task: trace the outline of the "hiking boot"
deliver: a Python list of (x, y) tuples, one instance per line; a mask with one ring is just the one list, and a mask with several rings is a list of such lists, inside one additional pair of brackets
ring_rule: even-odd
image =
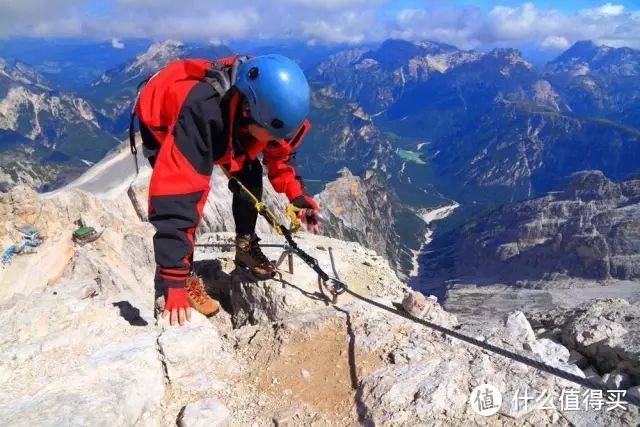
[(260, 239), (254, 234), (252, 235), (238, 235), (236, 238), (236, 251), (235, 262), (237, 266), (249, 270), (256, 278), (264, 280), (275, 276), (276, 269), (262, 251), (258, 243)]
[(195, 275), (186, 278), (185, 287), (188, 302), (192, 308), (206, 316), (210, 316), (218, 312), (220, 307), (219, 302), (210, 297), (206, 292), (201, 278)]

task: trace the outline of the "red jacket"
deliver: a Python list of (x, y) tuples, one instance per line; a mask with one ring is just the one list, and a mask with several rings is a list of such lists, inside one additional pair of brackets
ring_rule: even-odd
[[(172, 61), (148, 80), (139, 93), (135, 108), (139, 120), (144, 150), (153, 168), (149, 191), (149, 219), (157, 231), (154, 237), (155, 256), (158, 269), (156, 284), (161, 287), (182, 285), (189, 273), (194, 241), (194, 234), (201, 220), (203, 208), (208, 195), (210, 177), (214, 165), (222, 165), (233, 172), (241, 168), (246, 158), (255, 159), (259, 153), (263, 153), (263, 161), (267, 168), (270, 181), (277, 192), (285, 193), (290, 201), (303, 194), (303, 187), (293, 167), (287, 164), (292, 152), (301, 141), (309, 127), (307, 120), (291, 140), (283, 139), (267, 143), (258, 141), (246, 134), (234, 135), (233, 126), (241, 95), (233, 89), (221, 99), (219, 93), (205, 79), (207, 71), (212, 65), (211, 61), (201, 59)], [(234, 57), (217, 60), (221, 65), (230, 66)]]

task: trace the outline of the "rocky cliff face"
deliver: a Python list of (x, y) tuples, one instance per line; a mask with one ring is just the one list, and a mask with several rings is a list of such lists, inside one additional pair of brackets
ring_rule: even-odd
[(640, 382), (640, 303), (631, 303), (626, 299), (615, 299), (611, 298), (588, 302), (572, 309), (561, 308), (545, 313), (536, 313), (529, 316), (532, 323), (546, 336), (558, 341), (584, 357), (582, 369), (587, 370), (589, 364), (596, 375), (601, 376), (600, 380), (612, 388), (628, 388), (633, 384)]
[[(416, 248), (425, 232), (426, 224), (414, 213), (400, 206), (393, 191), (385, 179), (373, 171), (367, 171), (361, 176), (355, 176), (347, 169), (343, 169), (339, 178), (327, 184), (324, 190), (315, 197), (321, 207), (324, 220), (321, 224), (321, 233), (343, 240), (358, 242), (384, 256), (403, 278), (412, 270), (412, 249)], [(411, 229), (407, 236), (400, 236), (399, 231), (403, 229)]]
[[(212, 293), (222, 300), (225, 310), (210, 320), (197, 315), (183, 329), (153, 320), (153, 277), (152, 226), (140, 219), (135, 196), (144, 189), (117, 178), (98, 167), (70, 188), (42, 196), (20, 185), (0, 195), (0, 211), (6, 221), (0, 239), (5, 244), (17, 239), (13, 226), (35, 224), (46, 238), (38, 253), (19, 255), (0, 269), (0, 350), (4, 356), (0, 362), (0, 419), (9, 424), (42, 425), (61, 424), (74, 425), (211, 425), (225, 421), (232, 424), (275, 424), (352, 425), (359, 422), (398, 425), (422, 423), (443, 424), (486, 421), (473, 413), (468, 403), (470, 388), (487, 381), (501, 388), (505, 402), (492, 420), (499, 425), (552, 423), (564, 418), (593, 425), (634, 424), (638, 411), (585, 412), (577, 415), (558, 409), (548, 411), (526, 410), (509, 402), (521, 388), (559, 391), (568, 384), (513, 362), (494, 357), (343, 294), (336, 305), (327, 305), (319, 292), (316, 277), (297, 258), (294, 262), (294, 275), (284, 271), (280, 279), (256, 283), (233, 271), (231, 254), (212, 247), (196, 252), (196, 267)], [(328, 247), (335, 256), (337, 271), (352, 289), (387, 305), (402, 302), (407, 311), (453, 328), (457, 319), (405, 287), (381, 257), (357, 244), (303, 233), (298, 240), (329, 271)], [(563, 357), (563, 350), (522, 332), (527, 327), (516, 315), (507, 325), (485, 333), (485, 339), (540, 358), (572, 372), (581, 372)], [(104, 233), (98, 240), (80, 247), (69, 239), (78, 216)], [(199, 241), (231, 243), (231, 233), (204, 233)], [(222, 214), (211, 214), (209, 227), (221, 226)], [(267, 254), (275, 259), (279, 252), (273, 248)]]
[[(104, 131), (98, 123), (94, 110), (86, 100), (69, 93), (62, 93), (53, 89), (40, 74), (30, 67), (19, 62), (10, 64), (0, 58), (0, 187), (5, 188), (17, 183), (24, 183), (37, 186), (48, 183), (67, 182), (76, 177), (90, 164), (102, 158), (109, 149), (116, 145), (117, 141)], [(89, 146), (84, 142), (88, 140), (93, 141)]]
[(552, 279), (565, 276), (590, 278), (603, 280), (612, 278), (627, 279), (640, 277), (640, 181), (635, 176), (615, 184), (598, 171), (587, 171), (574, 174), (565, 189), (533, 200), (507, 205), (434, 241), (429, 257), (423, 260), (425, 270), (437, 276), (448, 278), (496, 278), (500, 280), (537, 279)]

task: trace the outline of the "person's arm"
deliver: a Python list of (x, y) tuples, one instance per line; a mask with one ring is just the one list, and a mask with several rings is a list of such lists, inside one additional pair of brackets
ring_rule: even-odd
[(268, 170), (268, 177), (273, 187), (276, 192), (285, 194), (290, 201), (304, 194), (303, 185), (299, 176), (297, 176), (295, 168), (291, 165), (287, 163), (289, 160), (291, 152), (284, 141), (270, 141), (264, 151), (263, 161)]
[(283, 139), (270, 141), (264, 150), (263, 161), (268, 171), (268, 177), (275, 191), (279, 193), (284, 193), (290, 201), (304, 194), (304, 187), (301, 178), (297, 175), (294, 167), (289, 162), (293, 152), (300, 144), (310, 126), (309, 120), (305, 120), (296, 133), (291, 139), (287, 140)]
[(297, 134), (290, 140), (282, 140), (272, 141), (268, 143), (264, 151), (263, 161), (267, 167), (268, 173), (268, 177), (273, 187), (276, 192), (285, 194), (290, 202), (295, 206), (301, 209), (299, 216), (306, 224), (309, 229), (317, 233), (319, 220), (319, 207), (312, 197), (305, 193), (301, 177), (297, 175), (295, 168), (289, 163), (292, 152), (300, 143), (309, 127), (308, 121), (305, 121)]
[(190, 273), (194, 244), (194, 235), (202, 217), (203, 208), (207, 198), (216, 142), (224, 144), (224, 132), (220, 109), (212, 91), (211, 97), (207, 98), (208, 87), (196, 85), (191, 91), (182, 107), (171, 136), (162, 143), (155, 162), (149, 189), (149, 220), (157, 230), (153, 240), (157, 268), (155, 285), (165, 291), (165, 305), (162, 317), (171, 314), (171, 324), (175, 323), (177, 316), (181, 325), (189, 313), (189, 306), (184, 288), (187, 277)]

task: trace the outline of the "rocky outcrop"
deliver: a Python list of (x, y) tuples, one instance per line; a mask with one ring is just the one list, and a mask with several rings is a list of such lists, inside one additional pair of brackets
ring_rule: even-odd
[[(509, 403), (519, 388), (558, 391), (567, 384), (514, 362), (499, 359), (344, 294), (334, 306), (322, 298), (315, 275), (296, 258), (293, 274), (285, 272), (276, 280), (255, 283), (233, 269), (232, 255), (217, 248), (204, 248), (196, 253), (196, 264), (210, 291), (221, 299), (225, 310), (210, 320), (196, 314), (182, 329), (153, 320), (153, 260), (151, 246), (152, 226), (140, 220), (127, 189), (94, 195), (79, 189), (66, 189), (43, 197), (20, 186), (0, 198), (0, 208), (9, 226), (33, 222), (47, 238), (39, 253), (18, 256), (0, 272), (0, 351), (4, 356), (0, 362), (0, 419), (11, 425), (93, 425), (107, 423), (113, 425), (195, 425), (225, 422), (242, 425), (275, 423), (352, 425), (356, 423), (395, 424), (484, 422), (467, 404), (470, 388), (486, 381), (496, 385)], [(351, 289), (390, 307), (404, 301), (409, 310), (437, 323), (457, 327), (457, 320), (435, 303), (422, 312), (419, 295), (404, 297), (408, 290), (382, 258), (359, 244), (304, 233), (298, 237), (299, 244), (317, 258), (324, 269), (331, 271), (327, 250), (332, 249), (338, 273)], [(538, 340), (529, 340), (530, 351), (500, 328), (485, 333), (485, 340), (552, 360), (564, 369), (578, 369), (567, 364), (563, 352)], [(559, 411), (525, 411), (505, 404), (493, 420), (499, 424), (522, 423), (545, 424), (573, 415)], [(77, 216), (103, 231), (101, 238), (81, 247), (68, 241)], [(591, 425), (632, 424), (637, 414), (632, 411), (606, 413), (606, 421), (587, 411), (585, 416)], [(231, 233), (204, 234), (200, 241), (230, 242)], [(41, 265), (39, 280), (18, 273)], [(56, 278), (54, 268), (44, 268), (47, 262), (62, 268), (62, 277)], [(52, 256), (68, 247), (72, 253), (69, 258)], [(11, 239), (12, 226), (2, 231), (1, 240)], [(279, 248), (266, 248), (269, 257), (278, 258)]]
[(447, 278), (495, 278), (504, 282), (531, 279), (553, 279), (569, 276), (603, 280), (612, 278), (627, 279), (640, 277), (640, 180), (633, 176), (618, 183), (609, 180), (600, 171), (586, 171), (574, 174), (565, 189), (533, 200), (507, 205), (446, 235), (441, 236), (432, 242), (430, 258), (424, 261), (425, 271)]
[(417, 242), (402, 238), (398, 232), (400, 218), (404, 220), (404, 227), (413, 229), (416, 236), (423, 236), (426, 225), (418, 216), (403, 208), (396, 199), (395, 193), (381, 175), (372, 171), (365, 172), (362, 176), (354, 176), (348, 169), (344, 168), (337, 179), (327, 184), (324, 189), (316, 198), (322, 210), (323, 219), (320, 230), (323, 234), (349, 241), (354, 241), (374, 250), (388, 259), (391, 265), (404, 275), (408, 274), (411, 269), (412, 248)]
[(545, 334), (561, 342), (570, 349), (582, 355), (598, 374), (602, 381), (613, 388), (627, 388), (640, 385), (640, 303), (636, 302), (632, 304), (626, 299), (614, 299), (610, 298), (587, 302), (573, 309), (556, 309), (550, 312), (530, 314), (531, 322), (543, 329)]

